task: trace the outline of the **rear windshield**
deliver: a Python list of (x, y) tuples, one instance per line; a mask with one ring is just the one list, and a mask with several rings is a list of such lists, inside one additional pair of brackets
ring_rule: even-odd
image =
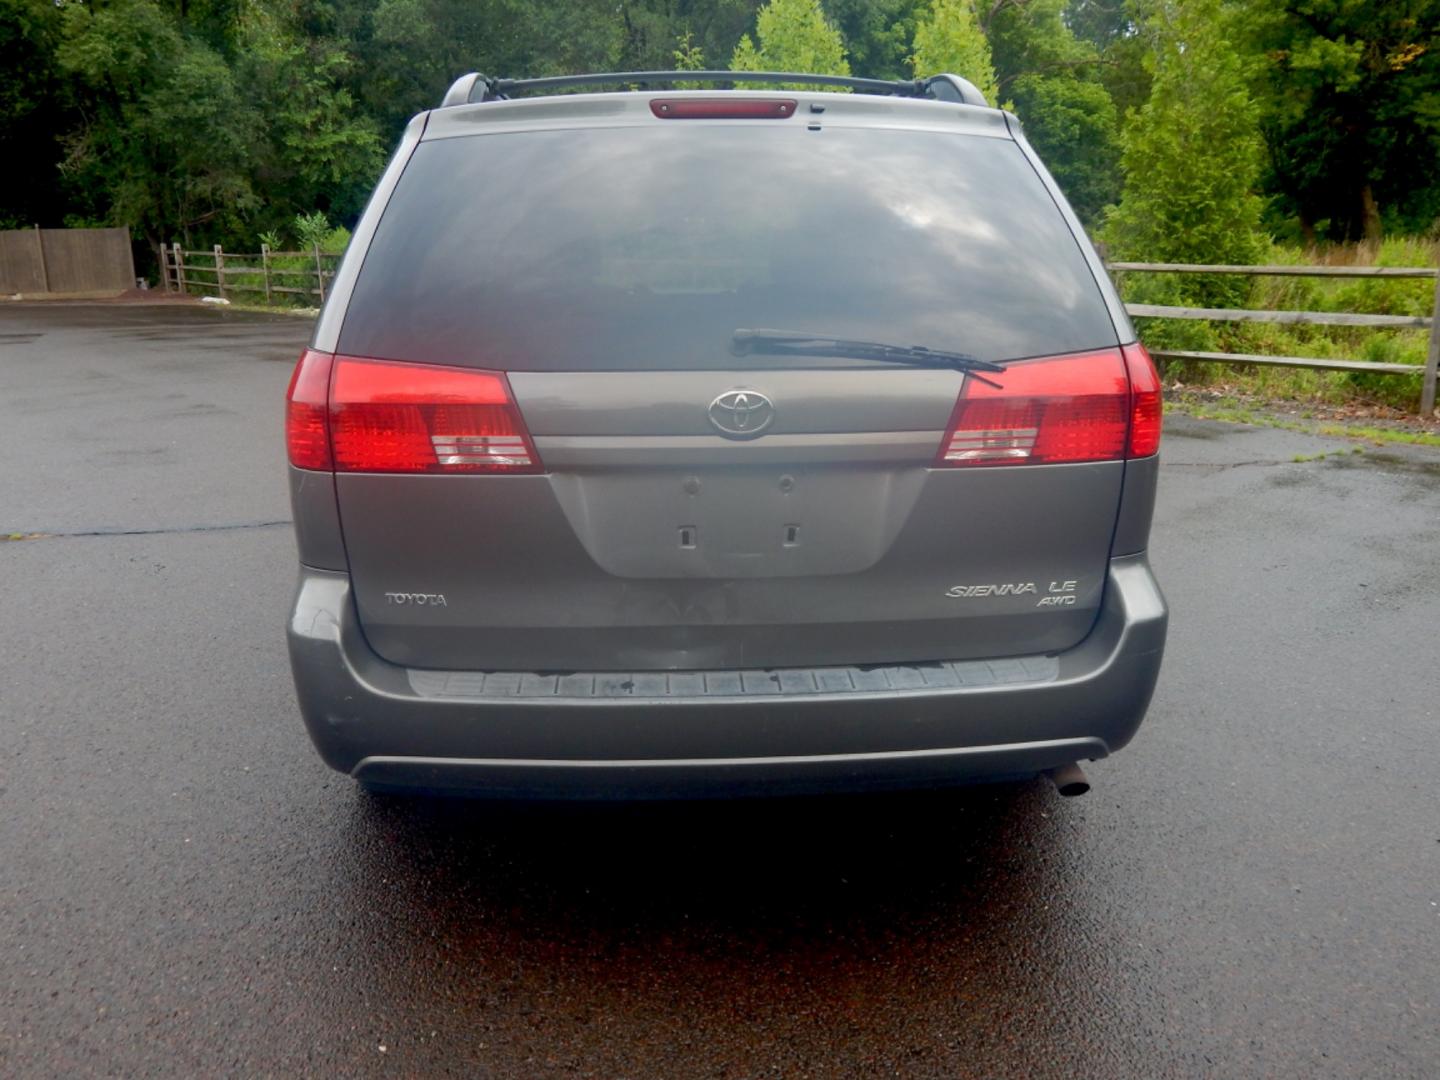
[(731, 369), (739, 363), (799, 366), (816, 361), (753, 357), (739, 362), (728, 349), (736, 327), (778, 329), (959, 351), (996, 361), (1115, 345), (1117, 339), (1104, 302), (1066, 223), (1016, 144), (999, 138), (929, 132), (669, 123), (658, 126), (494, 134), (436, 140), (419, 145), (383, 215), (345, 315), (339, 346), (346, 354), (520, 370)]

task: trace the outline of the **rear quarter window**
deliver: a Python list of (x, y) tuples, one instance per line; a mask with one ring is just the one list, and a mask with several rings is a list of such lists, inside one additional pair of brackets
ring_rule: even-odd
[[(779, 328), (960, 351), (996, 361), (1104, 347), (1118, 341), (1102, 297), (1064, 218), (1015, 143), (985, 136), (896, 130), (667, 124), (659, 126), (486, 134), (420, 143), (384, 211), (345, 314), (338, 347), (347, 354), (519, 370), (600, 370), (734, 368), (729, 339), (737, 327)], [(750, 357), (742, 363), (837, 366), (846, 362)]]

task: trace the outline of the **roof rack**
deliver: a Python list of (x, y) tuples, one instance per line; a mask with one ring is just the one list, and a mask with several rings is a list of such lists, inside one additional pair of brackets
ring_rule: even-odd
[(893, 81), (811, 73), (700, 70), (696, 71), (652, 71), (582, 74), (526, 79), (500, 79), (473, 72), (462, 76), (452, 84), (441, 103), (441, 107), (508, 99), (511, 94), (529, 91), (601, 85), (634, 85), (648, 88), (650, 83), (671, 84), (678, 82), (751, 83), (796, 83), (841, 87), (866, 93), (954, 102), (985, 107), (989, 105), (977, 88), (965, 78), (950, 74), (935, 75), (925, 79)]

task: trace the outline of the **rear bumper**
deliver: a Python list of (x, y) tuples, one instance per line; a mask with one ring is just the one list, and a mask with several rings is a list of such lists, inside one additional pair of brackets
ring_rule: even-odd
[(699, 796), (943, 785), (1033, 773), (1070, 761), (1103, 757), (1128, 743), (1142, 720), (1158, 676), (1167, 625), (1166, 605), (1142, 554), (1111, 560), (1101, 612), (1090, 635), (1076, 647), (1052, 656), (891, 667), (618, 674), (441, 672), (402, 668), (377, 657), (362, 637), (346, 573), (303, 568), (287, 636), (301, 711), (315, 745), (326, 763), (367, 783), (510, 796), (582, 797)]

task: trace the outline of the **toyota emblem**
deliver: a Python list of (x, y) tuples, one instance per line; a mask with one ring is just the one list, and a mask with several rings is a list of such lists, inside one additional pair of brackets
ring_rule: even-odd
[(711, 402), (708, 412), (710, 422), (723, 436), (733, 439), (751, 439), (763, 434), (774, 421), (774, 405), (768, 397), (756, 391), (736, 389), (720, 394)]

